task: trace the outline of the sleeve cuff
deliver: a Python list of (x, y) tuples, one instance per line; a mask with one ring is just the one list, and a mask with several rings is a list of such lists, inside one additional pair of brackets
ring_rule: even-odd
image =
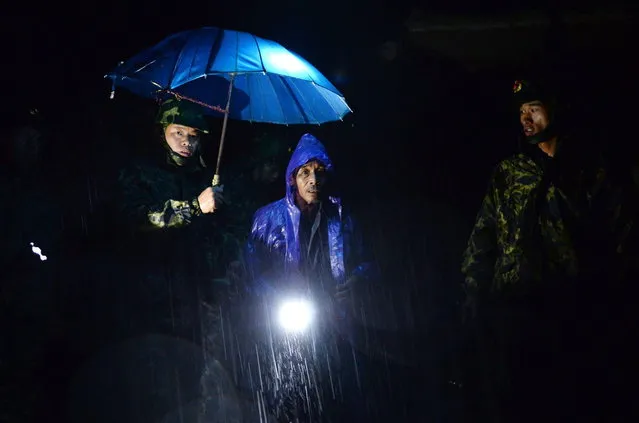
[(191, 200), (190, 205), (192, 209), (192, 215), (197, 216), (198, 216), (202, 214), (198, 199), (197, 198), (197, 197)]

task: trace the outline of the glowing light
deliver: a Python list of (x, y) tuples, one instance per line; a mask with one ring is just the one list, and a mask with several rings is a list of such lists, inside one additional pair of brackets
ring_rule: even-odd
[(292, 54), (285, 52), (278, 51), (270, 54), (270, 60), (272, 64), (277, 66), (283, 70), (291, 73), (295, 73), (300, 72), (306, 70), (306, 65), (302, 61)]
[(47, 256), (46, 256), (42, 254), (42, 250), (38, 247), (32, 242), (30, 243), (32, 251), (32, 252), (40, 257), (40, 260), (43, 261), (47, 260)]
[(280, 307), (278, 318), (280, 324), (285, 331), (297, 333), (304, 332), (309, 327), (313, 320), (314, 313), (314, 309), (312, 305), (309, 301), (302, 299), (285, 301)]

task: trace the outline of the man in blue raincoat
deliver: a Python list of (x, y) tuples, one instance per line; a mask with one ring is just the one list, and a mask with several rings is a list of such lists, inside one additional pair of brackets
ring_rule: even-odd
[[(368, 287), (376, 275), (376, 267), (365, 250), (363, 242), (353, 219), (344, 207), (340, 198), (331, 195), (331, 177), (333, 173), (333, 164), (321, 142), (311, 134), (304, 134), (292, 154), (285, 176), (286, 197), (260, 208), (254, 216), (246, 254), (249, 276), (249, 290), (256, 298), (271, 298), (286, 295), (291, 290), (303, 291), (310, 294), (324, 312), (319, 319), (335, 319), (341, 336), (326, 335), (322, 343), (327, 350), (326, 356), (331, 355), (331, 349), (339, 359), (341, 371), (340, 376), (319, 377), (322, 382), (318, 390), (334, 388), (337, 384), (333, 379), (340, 377), (340, 384), (353, 384), (350, 388), (343, 387), (342, 395), (362, 395), (358, 398), (346, 399), (347, 408), (363, 415), (350, 415), (350, 421), (363, 417), (369, 407), (362, 393), (364, 375), (361, 369), (362, 362), (346, 340), (351, 339), (352, 331), (343, 329), (351, 326), (349, 317), (356, 313)], [(280, 378), (283, 372), (280, 363)]]
[(331, 295), (344, 312), (356, 304), (358, 291), (376, 274), (375, 267), (364, 247), (361, 235), (357, 230), (354, 220), (343, 206), (340, 198), (329, 195), (333, 165), (322, 143), (310, 133), (301, 137), (286, 169), (286, 193), (285, 197), (258, 210), (254, 215), (247, 255), (252, 291), (257, 294), (277, 291), (284, 280), (290, 280), (290, 275), (297, 274), (312, 284), (309, 288), (313, 291), (319, 289)]

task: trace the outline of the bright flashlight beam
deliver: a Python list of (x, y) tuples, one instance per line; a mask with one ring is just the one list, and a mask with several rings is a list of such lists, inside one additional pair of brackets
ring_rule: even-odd
[(309, 327), (312, 321), (314, 312), (313, 308), (310, 302), (302, 299), (290, 300), (283, 303), (279, 310), (279, 322), (283, 329), (289, 332), (303, 332)]

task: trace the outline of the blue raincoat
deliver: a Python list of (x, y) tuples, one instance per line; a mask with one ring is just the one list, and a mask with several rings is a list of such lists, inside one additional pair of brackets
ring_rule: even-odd
[[(330, 176), (333, 170), (333, 164), (322, 143), (311, 134), (305, 134), (301, 138), (292, 155), (285, 174), (286, 196), (282, 199), (259, 209), (254, 215), (251, 232), (247, 248), (247, 263), (251, 277), (250, 291), (259, 295), (277, 289), (277, 282), (273, 277), (291, 274), (300, 270), (300, 211), (295, 202), (296, 185), (289, 183), (296, 169), (313, 160), (321, 162)], [(377, 272), (364, 247), (361, 235), (357, 229), (354, 220), (344, 208), (339, 197), (330, 197), (321, 205), (327, 216), (328, 242), (330, 272), (335, 284), (342, 283), (354, 275), (367, 279), (372, 278)]]

